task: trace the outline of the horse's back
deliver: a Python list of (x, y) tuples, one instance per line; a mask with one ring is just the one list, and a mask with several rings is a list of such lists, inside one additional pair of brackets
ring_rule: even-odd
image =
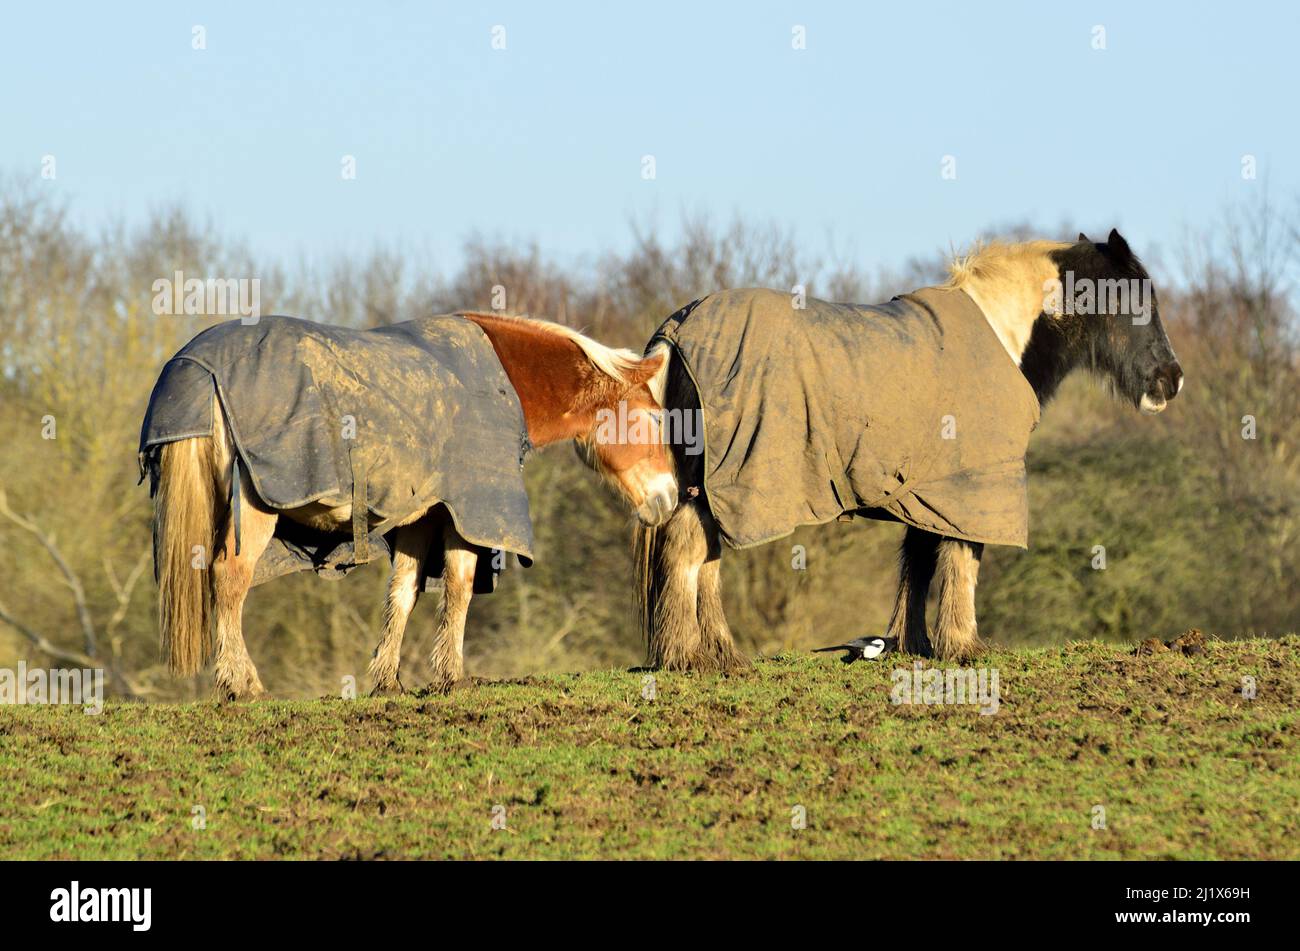
[(200, 333), (168, 362), (155, 388), (142, 431), (141, 453), (183, 436), (212, 434), (211, 395), (217, 393), (234, 443), (262, 501), (277, 510), (364, 505), (384, 531), (439, 503), (447, 505), (461, 534), (475, 544), (531, 556), (531, 527), (520, 470), (525, 429), (521, 405), (490, 342), (474, 323), (451, 315), (423, 318), (369, 330), (356, 330), (287, 317), (266, 317), (248, 325), (231, 320)]
[(670, 318), (656, 335), (672, 343), (695, 384), (704, 413), (706, 486), (710, 505), (728, 542), (742, 548), (781, 537), (800, 525), (826, 522), (848, 511), (872, 510), (943, 535), (1023, 546), (1027, 537), (1023, 453), (1038, 410), (1032, 390), (1006, 354), (978, 307), (962, 291), (927, 289), (877, 305), (838, 304), (770, 290), (742, 289), (711, 294)]

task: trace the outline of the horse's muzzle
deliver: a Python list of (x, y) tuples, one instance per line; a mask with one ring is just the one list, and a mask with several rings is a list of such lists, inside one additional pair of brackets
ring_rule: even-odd
[(1161, 390), (1163, 399), (1167, 401), (1176, 397), (1181, 390), (1184, 382), (1184, 375), (1180, 365), (1177, 361), (1173, 361), (1160, 369), (1157, 373), (1157, 381)]
[(649, 527), (655, 527), (664, 523), (676, 508), (676, 496), (661, 492), (656, 492), (647, 498), (643, 504), (637, 508), (636, 513), (641, 523)]
[(1180, 366), (1175, 360), (1156, 370), (1150, 391), (1142, 395), (1139, 405), (1140, 410), (1145, 414), (1154, 415), (1164, 410), (1170, 400), (1177, 396), (1183, 387), (1184, 376)]

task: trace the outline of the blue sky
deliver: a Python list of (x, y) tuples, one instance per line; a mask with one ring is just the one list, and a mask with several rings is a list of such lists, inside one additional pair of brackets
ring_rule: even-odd
[[(1290, 199), (1300, 192), (1298, 8), (1294, 4), (1080, 3), (801, 3), (205, 3), (12, 5), (0, 36), (0, 174), (32, 180), (66, 198), (77, 221), (94, 228), (116, 216), (138, 222), (149, 208), (176, 202), (213, 221), (220, 232), (285, 260), (362, 253), (380, 244), (430, 255), (434, 267), (449, 269), (467, 235), (532, 240), (561, 263), (579, 262), (630, 244), (629, 221), (654, 222), (671, 238), (684, 212), (791, 225), (807, 248), (884, 266), (971, 239), (989, 225), (1029, 219), (1050, 228), (1067, 219), (1100, 232), (1118, 223), (1141, 254), (1159, 253), (1259, 189)], [(57, 180), (39, 182), (42, 155), (57, 159)], [(1256, 155), (1259, 180), (1242, 180), (1242, 155)], [(356, 180), (341, 178), (342, 156), (356, 156)], [(806, 50), (791, 49), (793, 26), (806, 27)], [(956, 157), (956, 180), (939, 175), (945, 154)], [(642, 156), (655, 156), (655, 180), (642, 179)], [(206, 50), (192, 49), (193, 26), (206, 28)], [(491, 48), (495, 25), (505, 26), (505, 50)], [(1093, 49), (1095, 26), (1105, 27), (1106, 50)]]

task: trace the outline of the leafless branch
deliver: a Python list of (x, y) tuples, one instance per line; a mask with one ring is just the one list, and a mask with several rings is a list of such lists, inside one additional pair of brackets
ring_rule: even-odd
[(104, 556), (104, 568), (117, 600), (117, 607), (106, 623), (105, 628), (105, 635), (108, 639), (111, 651), (115, 657), (120, 653), (118, 640), (113, 636), (118, 625), (124, 620), (129, 608), (135, 587), (144, 573), (149, 561), (152, 546), (145, 546), (127, 576), (125, 582), (119, 583), (111, 560), (108, 556)]
[(6, 623), (34, 645), (41, 652), (55, 659), (68, 662), (84, 668), (104, 668), (113, 680), (118, 690), (127, 695), (134, 697), (140, 697), (152, 692), (138, 684), (133, 678), (125, 674), (112, 664), (105, 664), (101, 661), (82, 652), (61, 648), (17, 618), (4, 603), (0, 602), (0, 622)]
[(81, 581), (62, 555), (53, 536), (43, 531), (30, 519), (20, 515), (11, 508), (4, 490), (0, 488), (0, 513), (16, 525), (34, 536), (52, 558), (59, 569), (64, 583), (72, 593), (78, 618), (83, 634), (84, 652), (87, 657), (94, 658), (97, 654), (97, 639)]

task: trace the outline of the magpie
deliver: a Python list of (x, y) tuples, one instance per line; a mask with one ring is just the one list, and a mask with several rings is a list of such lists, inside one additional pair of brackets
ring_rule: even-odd
[(845, 651), (847, 653), (841, 659), (843, 663), (848, 664), (860, 659), (873, 659), (895, 650), (897, 646), (897, 637), (868, 636), (852, 640), (844, 644), (816, 649), (813, 652)]

